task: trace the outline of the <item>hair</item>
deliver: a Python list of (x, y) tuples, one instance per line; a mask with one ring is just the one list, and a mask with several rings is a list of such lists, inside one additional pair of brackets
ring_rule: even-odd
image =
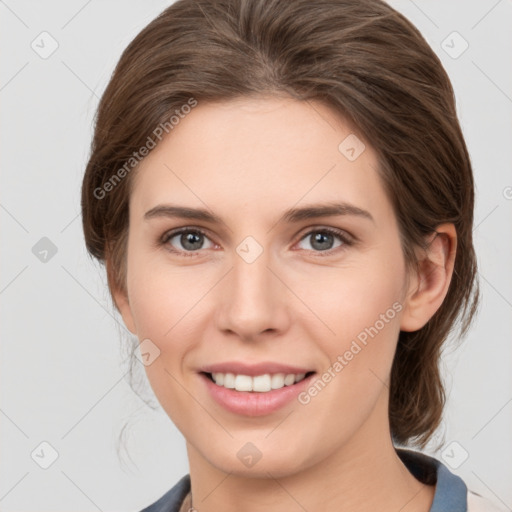
[(446, 396), (440, 372), (441, 349), (459, 319), (460, 337), (464, 337), (477, 310), (479, 295), (476, 258), (472, 237), (474, 198), (474, 184), (470, 159), (457, 116), (453, 89), (441, 62), (419, 32), (403, 15), (379, 0), (177, 0), (144, 28), (125, 49), (101, 98), (95, 118), (95, 129), (83, 182), (81, 203), (85, 243), (90, 254), (106, 265), (110, 293), (114, 287), (126, 293), (126, 257), (129, 222), (129, 200), (135, 173), (126, 167), (127, 162), (136, 169), (141, 149), (162, 132), (171, 133), (170, 115), (186, 111), (184, 105), (199, 102), (227, 101), (246, 97), (283, 96), (306, 102), (320, 101), (353, 126), (378, 154), (379, 176), (396, 215), (406, 267), (419, 269), (415, 249), (428, 247), (425, 240), (442, 223), (454, 223), (457, 235), (457, 248), (451, 284), (441, 306), (423, 328), (413, 332), (400, 332), (391, 372), (389, 399), (389, 423), (395, 444), (425, 446), (441, 422)]

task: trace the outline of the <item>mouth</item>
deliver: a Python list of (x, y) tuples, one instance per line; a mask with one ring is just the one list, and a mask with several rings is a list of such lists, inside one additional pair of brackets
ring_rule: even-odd
[(241, 373), (200, 371), (198, 375), (204, 384), (207, 396), (226, 411), (237, 416), (256, 417), (271, 415), (285, 407), (293, 404), (301, 393), (310, 385), (317, 372), (312, 371), (297, 373), (261, 373), (254, 371), (245, 373), (254, 373), (250, 375)]
[(317, 372), (311, 371), (304, 373), (269, 373), (251, 376), (251, 375), (217, 372), (199, 372), (216, 385), (221, 387), (239, 392), (262, 393), (266, 393), (281, 389), (287, 386), (292, 386), (301, 382)]

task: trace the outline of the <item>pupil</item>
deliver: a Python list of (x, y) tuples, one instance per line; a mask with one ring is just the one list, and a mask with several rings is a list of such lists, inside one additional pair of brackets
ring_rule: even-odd
[[(328, 249), (331, 247), (327, 247), (324, 245), (326, 241), (331, 242), (333, 237), (331, 234), (325, 233), (317, 233), (314, 237), (314, 241), (312, 245), (315, 248), (322, 250)], [(318, 243), (319, 244), (316, 248), (314, 245)], [(327, 246), (331, 245), (328, 242)]]
[(197, 250), (203, 244), (199, 244), (199, 247), (195, 246), (194, 247), (194, 243), (198, 243), (200, 235), (195, 233), (189, 233), (187, 234), (182, 235), (182, 240), (181, 240), (183, 247), (184, 247), (190, 250)]

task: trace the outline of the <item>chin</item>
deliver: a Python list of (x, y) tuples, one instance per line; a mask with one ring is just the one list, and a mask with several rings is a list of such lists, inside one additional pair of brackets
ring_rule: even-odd
[(227, 474), (231, 474), (242, 477), (260, 478), (279, 477), (288, 477), (306, 468), (313, 463), (305, 459), (299, 447), (288, 445), (285, 450), (281, 450), (277, 447), (266, 444), (262, 441), (253, 443), (249, 442), (245, 443), (238, 441), (212, 454), (211, 447), (206, 447), (207, 453), (203, 452), (203, 457), (207, 458), (210, 463), (219, 470)]
[(247, 467), (237, 459), (228, 461), (222, 461), (225, 463), (215, 466), (220, 470), (226, 473), (246, 478), (267, 479), (270, 477), (281, 478), (290, 476), (301, 470), (301, 469), (294, 460), (285, 460), (281, 459), (277, 460), (269, 460), (263, 461), (263, 457), (251, 467)]

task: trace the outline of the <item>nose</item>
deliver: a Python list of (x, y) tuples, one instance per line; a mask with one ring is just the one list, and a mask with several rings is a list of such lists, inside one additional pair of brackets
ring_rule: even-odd
[(289, 325), (289, 309), (290, 297), (286, 287), (278, 276), (276, 271), (270, 268), (270, 262), (265, 251), (254, 261), (249, 263), (237, 254), (234, 254), (233, 267), (226, 277), (221, 289), (217, 311), (218, 328), (225, 333), (233, 333), (243, 340), (256, 340), (265, 333), (276, 335), (285, 331)]

